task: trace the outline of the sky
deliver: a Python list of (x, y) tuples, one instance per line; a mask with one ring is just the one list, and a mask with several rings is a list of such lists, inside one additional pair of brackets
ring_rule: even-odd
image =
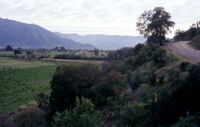
[(173, 20), (176, 24), (172, 30), (173, 32), (167, 36), (173, 36), (175, 30), (180, 29), (184, 30), (188, 28), (193, 23), (200, 20), (200, 0), (0, 0), (0, 17), (15, 20), (26, 23), (35, 24), (39, 25), (51, 31), (65, 33), (76, 33), (84, 35), (87, 34), (98, 34), (121, 35), (127, 35), (136, 36), (140, 34), (136, 29), (136, 23), (139, 17), (145, 10), (149, 10), (159, 6), (165, 7), (163, 8), (171, 14)]

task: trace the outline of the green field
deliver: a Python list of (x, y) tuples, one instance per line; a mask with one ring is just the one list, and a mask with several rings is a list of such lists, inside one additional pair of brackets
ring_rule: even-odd
[(50, 85), (49, 85), (53, 74), (56, 68), (61, 63), (49, 62), (39, 61), (35, 60), (31, 61), (27, 61), (14, 59), (12, 58), (0, 57), (0, 114), (5, 114), (14, 111), (16, 111), (21, 105), (26, 104), (31, 101), (35, 99), (34, 98), (39, 92), (44, 91), (49, 92), (50, 90)]
[(20, 69), (29, 68), (33, 68), (37, 67), (44, 66), (54, 65), (54, 63), (50, 63), (41, 61), (31, 60), (33, 61), (28, 61), (16, 59), (4, 57), (0, 57), (0, 68), (6, 68), (4, 67), (9, 68), (22, 68)]
[[(82, 62), (82, 61), (72, 60), (70, 61), (53, 61), (35, 60), (29, 61), (27, 60), (17, 59), (10, 57), (0, 57), (0, 115), (9, 113), (10, 112), (17, 111), (21, 105), (24, 105), (34, 100), (35, 96), (40, 92), (50, 92), (50, 82), (51, 80), (56, 67), (62, 64), (81, 64)], [(89, 61), (83, 61), (84, 62), (83, 63), (87, 62), (91, 62)]]
[(31, 101), (35, 99), (34, 98), (40, 91), (44, 91), (48, 92), (50, 91), (49, 87), (50, 87), (49, 83), (51, 79), (57, 65), (57, 64), (52, 63), (48, 63), (37, 61), (29, 61), (31, 62), (25, 61), (17, 60), (9, 58), (0, 58), (0, 114), (4, 114), (17, 110), (21, 105), (26, 104)]

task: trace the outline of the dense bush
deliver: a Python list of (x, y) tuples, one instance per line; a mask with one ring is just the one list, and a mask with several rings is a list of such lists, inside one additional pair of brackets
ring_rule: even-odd
[(196, 116), (188, 116), (184, 118), (182, 118), (175, 124), (170, 127), (199, 127), (200, 123), (200, 118)]
[(47, 93), (42, 92), (38, 94), (37, 95), (35, 98), (38, 104), (38, 107), (44, 110), (48, 111), (49, 109), (49, 101), (50, 95)]
[(106, 58), (105, 57), (95, 56), (89, 56), (91, 57), (87, 56), (77, 55), (63, 54), (59, 54), (61, 55), (57, 55), (53, 58), (60, 59), (69, 59), (82, 60), (106, 60)]
[(100, 126), (100, 114), (95, 111), (93, 103), (89, 100), (85, 98), (80, 98), (82, 99), (76, 98), (75, 108), (74, 106), (74, 108), (70, 110), (66, 109), (65, 111), (61, 113), (57, 112), (53, 118), (53, 122), (52, 127), (96, 127)]
[(50, 104), (51, 112), (53, 113), (57, 111), (61, 112), (65, 110), (65, 109), (69, 109), (73, 107), (75, 103), (75, 97), (86, 97), (92, 100), (97, 107), (104, 106), (107, 102), (108, 97), (112, 97), (116, 95), (116, 93), (121, 89), (117, 86), (121, 81), (122, 75), (118, 72), (114, 71), (114, 70), (106, 72), (102, 72), (99, 66), (91, 64), (83, 64), (81, 65), (72, 65), (62, 66), (58, 67), (55, 73), (51, 82), (51, 86), (52, 90), (50, 100)]
[(121, 108), (118, 118), (119, 118), (117, 124), (118, 127), (126, 127), (124, 126), (131, 127), (148, 127), (151, 118), (149, 114), (150, 114), (149, 110), (146, 110), (146, 108), (149, 107), (143, 104), (136, 105), (130, 104), (126, 104), (125, 106)]
[(195, 37), (199, 35), (200, 35), (200, 28), (199, 24), (200, 26), (200, 22), (196, 22), (198, 23), (192, 25), (189, 29), (185, 31), (177, 30), (175, 34), (174, 39), (180, 41), (189, 41), (193, 39)]
[[(176, 84), (175, 83), (173, 84), (178, 86), (176, 89), (172, 89), (173, 91), (169, 94), (161, 95), (166, 97), (163, 98), (161, 97), (159, 101), (157, 103), (158, 109), (159, 123), (162, 125), (170, 125), (174, 123), (179, 120), (180, 117), (184, 117), (189, 113), (193, 115), (196, 113), (200, 112), (199, 106), (200, 108), (199, 100), (200, 92), (200, 85), (199, 87), (200, 81), (200, 66), (194, 65), (193, 65), (189, 71), (189, 75), (187, 76), (185, 81), (183, 80), (184, 82), (182, 82), (177, 81), (178, 76), (175, 76), (176, 80), (171, 80), (171, 82), (178, 82)], [(178, 83), (181, 83), (179, 86)]]
[(26, 107), (25, 105), (20, 107), (19, 112), (14, 115), (11, 119), (7, 121), (7, 125), (5, 126), (12, 127), (29, 127), (42, 126), (46, 126), (46, 123), (44, 117), (45, 113), (41, 110), (38, 107), (37, 102), (30, 102)]
[(13, 51), (13, 47), (9, 45), (7, 45), (5, 49), (5, 51)]
[(153, 44), (149, 44), (145, 46), (142, 49), (137, 52), (137, 55), (133, 55), (133, 56), (127, 58), (126, 60), (126, 64), (129, 65), (130, 68), (134, 70), (143, 65), (148, 63), (148, 62), (153, 64), (154, 66), (161, 67), (165, 66), (167, 64), (167, 60), (170, 58), (167, 57), (165, 49), (159, 46), (160, 45)]
[(190, 44), (194, 47), (198, 49), (200, 49), (200, 33), (199, 35), (192, 39), (191, 43)]
[(134, 48), (124, 48), (114, 51), (110, 51), (108, 54), (108, 55), (107, 59), (110, 60), (120, 60), (133, 56), (138, 55), (139, 52), (145, 47), (144, 44), (139, 44), (141, 43), (137, 44)]
[(100, 73), (100, 69), (98, 66), (91, 64), (84, 64), (80, 65), (72, 65), (62, 66), (58, 67), (55, 73), (51, 82), (51, 86), (52, 90), (50, 100), (51, 109), (53, 112), (58, 111), (64, 111), (67, 107), (68, 109), (74, 105), (75, 100), (76, 96), (80, 97), (82, 96), (86, 96), (90, 90), (89, 89), (94, 85), (99, 83)]

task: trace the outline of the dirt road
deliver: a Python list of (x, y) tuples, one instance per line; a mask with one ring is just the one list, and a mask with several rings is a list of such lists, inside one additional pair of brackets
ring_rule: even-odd
[(188, 44), (190, 42), (186, 41), (179, 41), (181, 42), (171, 43), (167, 44), (167, 47), (177, 56), (179, 56), (183, 58), (186, 58), (193, 61), (194, 62), (200, 62), (200, 51), (195, 49)]

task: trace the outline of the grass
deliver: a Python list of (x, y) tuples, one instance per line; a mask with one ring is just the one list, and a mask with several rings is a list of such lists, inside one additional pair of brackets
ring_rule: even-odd
[[(62, 64), (83, 64), (79, 61), (55, 61), (37, 60), (27, 61), (19, 59), (15, 59), (11, 57), (7, 58), (8, 57), (0, 57), (0, 115), (2, 115), (6, 114), (10, 112), (17, 111), (21, 105), (27, 104), (31, 101), (33, 101), (36, 95), (41, 92), (50, 92), (50, 82), (55, 71), (56, 67)], [(90, 61), (84, 61), (83, 63), (89, 62), (92, 62)], [(97, 63), (93, 62), (95, 63), (93, 64), (99, 64)]]
[(17, 110), (22, 105), (34, 100), (34, 97), (40, 92), (50, 92), (50, 87), (49, 83), (51, 79), (56, 67), (54, 66), (39, 66), (41, 67), (31, 68), (26, 68), (22, 69), (16, 68), (17, 69), (9, 68), (4, 68), (0, 70), (0, 114), (3, 114)]
[(34, 61), (28, 61), (16, 59), (3, 57), (0, 57), (0, 68), (4, 67), (13, 68), (23, 68), (21, 69), (26, 68), (33, 68), (42, 66), (53, 65), (53, 63), (51, 63), (40, 61), (32, 60)]
[(50, 82), (54, 72), (57, 66), (61, 64), (57, 63), (51, 62), (38, 61), (36, 60), (30, 61), (26, 61), (17, 59), (2, 57), (0, 57), (0, 115), (5, 114), (18, 110), (20, 106), (26, 104), (31, 101), (33, 101), (36, 95), (40, 92), (50, 92)]
[(6, 57), (13, 56), (13, 51), (0, 51), (0, 56), (2, 57)]

